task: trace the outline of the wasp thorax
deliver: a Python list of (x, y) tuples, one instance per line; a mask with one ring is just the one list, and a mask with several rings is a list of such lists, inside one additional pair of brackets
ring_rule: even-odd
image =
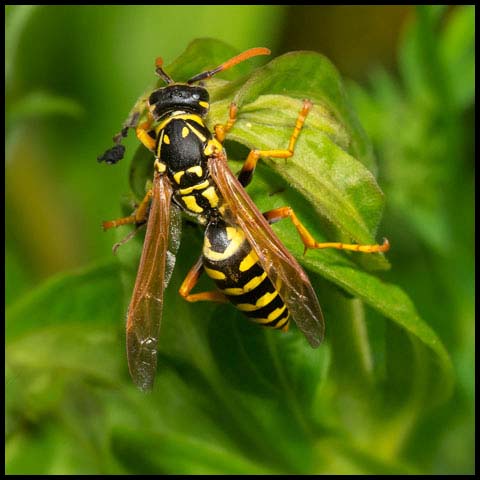
[(203, 87), (184, 84), (174, 84), (153, 91), (149, 98), (150, 111), (156, 120), (174, 111), (184, 111), (194, 113), (201, 116), (205, 116), (208, 112), (209, 106), (209, 94)]

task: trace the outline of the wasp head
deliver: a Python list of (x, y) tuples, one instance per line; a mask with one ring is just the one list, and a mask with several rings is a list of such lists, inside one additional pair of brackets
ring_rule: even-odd
[(185, 84), (171, 84), (152, 92), (148, 101), (150, 111), (156, 121), (157, 121), (174, 111), (183, 111), (196, 114), (203, 117), (208, 113), (209, 107), (209, 95), (206, 89), (200, 86), (196, 86)]

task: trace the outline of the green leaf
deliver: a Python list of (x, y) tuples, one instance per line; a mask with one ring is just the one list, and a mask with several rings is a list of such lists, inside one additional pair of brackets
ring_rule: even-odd
[[(257, 69), (249, 78), (243, 77), (230, 83), (216, 79), (209, 81), (208, 86), (212, 101), (208, 122), (210, 126), (225, 122), (229, 104), (234, 100), (239, 106), (238, 120), (229, 134), (229, 139), (252, 148), (274, 149), (286, 148), (302, 104), (301, 98), (309, 98), (315, 103), (297, 143), (294, 157), (285, 161), (266, 159), (266, 163), (286, 180), (288, 184), (302, 194), (318, 214), (340, 230), (344, 241), (368, 244), (376, 243), (375, 235), (383, 208), (383, 196), (374, 177), (364, 165), (374, 166), (371, 147), (349, 104), (338, 74), (332, 64), (324, 57), (312, 52), (294, 52), (273, 60), (265, 66)], [(227, 51), (223, 44), (219, 43), (216, 49), (212, 47), (212, 41), (198, 41), (191, 44), (181, 58), (185, 65), (193, 63), (195, 68), (182, 73), (182, 79), (216, 64)], [(362, 263), (372, 268), (388, 268), (388, 263), (380, 254), (362, 258)], [(145, 173), (146, 154), (137, 152), (132, 168), (141, 174)], [(199, 62), (199, 57), (205, 43), (205, 51), (214, 51), (215, 60)], [(177, 61), (166, 71), (176, 73), (181, 69)], [(146, 179), (132, 180), (135, 185), (144, 186)], [(228, 52), (228, 56), (223, 56), (223, 61), (234, 52)]]
[[(305, 51), (288, 53), (274, 59), (264, 66), (256, 70), (249, 80), (238, 90), (234, 97), (240, 108), (247, 103), (251, 103), (259, 97), (266, 94), (276, 94), (301, 99), (307, 97), (319, 106), (324, 117), (330, 117), (331, 122), (337, 124), (339, 129), (345, 129), (347, 136), (347, 145), (340, 145), (369, 168), (375, 168), (374, 160), (370, 143), (357, 118), (350, 104), (339, 74), (331, 62), (325, 57), (317, 53)], [(275, 105), (270, 108), (275, 111)]]
[[(244, 474), (261, 474), (272, 473), (267, 469), (263, 468), (240, 455), (232, 452), (221, 445), (215, 445), (208, 442), (172, 434), (168, 435), (145, 431), (129, 430), (131, 431), (115, 431), (113, 439), (114, 451), (129, 470), (138, 474), (167, 474), (172, 472), (183, 475)], [(161, 454), (153, 457), (150, 452), (152, 445), (161, 445)]]
[[(319, 113), (314, 109), (308, 118), (309, 123), (303, 131), (297, 143), (294, 157), (286, 161), (268, 159), (265, 162), (287, 181), (289, 185), (299, 191), (318, 213), (340, 229), (346, 236), (358, 243), (375, 243), (374, 233), (377, 227), (383, 207), (383, 196), (372, 174), (359, 162), (342, 148), (340, 142), (345, 135), (338, 125), (333, 125), (330, 118), (325, 119), (324, 112)], [(291, 128), (285, 125), (293, 125), (301, 103), (290, 98), (273, 96), (260, 96), (258, 100), (245, 106), (231, 135), (232, 140), (243, 140), (249, 146), (264, 149), (287, 144)], [(274, 116), (274, 112), (291, 112), (288, 117), (278, 113)]]
[[(286, 147), (302, 103), (299, 99), (308, 98), (313, 101), (314, 107), (309, 115), (296, 145), (295, 155), (286, 161), (266, 159), (265, 162), (308, 200), (317, 213), (339, 228), (347, 240), (362, 243), (375, 243), (374, 235), (383, 209), (383, 196), (373, 176), (360, 162), (372, 166), (371, 148), (348, 103), (337, 72), (328, 60), (317, 54), (309, 52), (295, 52), (275, 59), (259, 69), (239, 88), (233, 99), (239, 106), (238, 120), (229, 134), (229, 139), (245, 144), (250, 148), (273, 149)], [(232, 98), (228, 97), (217, 104), (212, 104), (210, 125), (220, 122)], [(371, 256), (370, 263), (384, 268), (388, 265), (377, 256)]]
[[(5, 330), (7, 341), (13, 341), (36, 328), (47, 328), (60, 326), (73, 322), (77, 323), (79, 327), (84, 326), (98, 325), (98, 319), (102, 320), (99, 326), (106, 326), (111, 318), (119, 315), (120, 307), (117, 302), (112, 300), (122, 296), (122, 292), (118, 282), (118, 264), (106, 264), (100, 267), (86, 268), (73, 273), (60, 274), (50, 279), (40, 287), (20, 299), (6, 311), (6, 323)], [(75, 296), (71, 295), (72, 289), (75, 289)], [(45, 312), (49, 312), (49, 316), (45, 316)], [(52, 299), (57, 299), (53, 304)]]

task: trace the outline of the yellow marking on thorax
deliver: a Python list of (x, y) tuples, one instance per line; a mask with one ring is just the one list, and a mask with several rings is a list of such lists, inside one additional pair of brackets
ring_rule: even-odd
[(246, 311), (254, 311), (266, 306), (267, 305), (278, 295), (278, 294), (278, 291), (268, 292), (258, 299), (255, 305), (251, 304), (237, 304), (236, 306), (239, 310)]
[(228, 204), (224, 203), (223, 204), (219, 206), (218, 210), (221, 216), (224, 217), (225, 217), (227, 210), (227, 205)]
[(198, 104), (206, 109), (210, 108), (209, 107), (209, 103), (205, 101), (199, 101)]
[(267, 277), (267, 273), (263, 272), (262, 274), (258, 276), (253, 278), (246, 284), (242, 287), (237, 287), (227, 288), (222, 290), (225, 294), (232, 295), (241, 295), (249, 292), (254, 289), (261, 284), (263, 280)]
[(206, 156), (210, 156), (217, 152), (221, 152), (223, 148), (221, 144), (214, 138), (213, 138), (208, 141), (206, 148), (204, 149), (204, 153)]
[(155, 128), (155, 130), (157, 134), (162, 130), (172, 121), (178, 119), (187, 120), (191, 120), (202, 126), (205, 126), (203, 120), (200, 116), (193, 114), (176, 114), (178, 115), (173, 115), (169, 117), (168, 117)]
[(256, 264), (258, 260), (258, 257), (255, 251), (252, 249), (248, 255), (242, 260), (239, 266), (239, 271), (244, 272), (248, 270)]
[(203, 168), (199, 165), (188, 168), (186, 171), (188, 173), (194, 173), (199, 177), (201, 177), (203, 174)]
[(208, 179), (198, 184), (183, 189), (179, 189), (179, 193), (182, 195), (185, 195), (190, 193), (195, 190), (200, 190), (204, 189), (209, 186), (209, 181)]
[(154, 163), (154, 168), (160, 173), (162, 173), (166, 171), (166, 165), (162, 162), (160, 162), (157, 158)]
[(179, 171), (173, 175), (174, 179), (177, 184), (180, 184), (182, 176), (185, 174), (185, 171)]
[(161, 147), (163, 143), (164, 132), (162, 130), (162, 133), (158, 142), (156, 155), (158, 159), (159, 158), (161, 157)]
[(203, 212), (203, 208), (197, 204), (195, 197), (193, 195), (191, 196), (183, 196), (181, 197), (186, 206), (188, 210), (195, 213), (199, 213)]
[(163, 137), (163, 142), (166, 144), (170, 144), (170, 140), (168, 135), (166, 134), (164, 134)]
[(190, 131), (189, 131), (188, 127), (184, 126), (186, 127), (183, 127), (182, 132), (182, 137), (185, 138), (189, 135)]
[(208, 276), (213, 279), (216, 280), (224, 280), (226, 279), (226, 275), (222, 272), (218, 270), (211, 269), (207, 267), (204, 266), (204, 269)]
[(218, 207), (217, 206), (219, 202), (219, 199), (214, 187), (212, 186), (211, 186), (202, 192), (202, 196), (204, 196), (209, 202), (212, 208)]
[(188, 128), (203, 142), (207, 141), (206, 140), (206, 137), (200, 132), (191, 125), (187, 123)]

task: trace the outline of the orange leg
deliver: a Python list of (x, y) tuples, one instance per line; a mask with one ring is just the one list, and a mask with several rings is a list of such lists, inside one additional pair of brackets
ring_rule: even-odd
[(220, 124), (214, 125), (214, 130), (216, 139), (221, 143), (223, 143), (228, 132), (233, 126), (236, 121), (237, 113), (238, 110), (236, 105), (233, 101), (230, 105), (229, 114), (229, 119), (225, 125)]
[(294, 153), (295, 144), (309, 112), (313, 105), (310, 100), (304, 100), (302, 109), (299, 113), (293, 132), (290, 138), (289, 144), (287, 149), (265, 150), (259, 150), (255, 149), (250, 152), (238, 176), (240, 183), (244, 186), (248, 185), (252, 179), (255, 168), (259, 158), (264, 158), (268, 157), (275, 158), (290, 158)]
[(128, 224), (133, 224), (131, 223), (140, 224), (145, 223), (148, 217), (148, 210), (150, 203), (152, 195), (152, 190), (149, 190), (144, 198), (140, 204), (135, 211), (133, 215), (126, 217), (121, 218), (110, 221), (105, 221), (102, 225), (104, 230)]
[(146, 121), (138, 125), (136, 129), (136, 135), (137, 137), (145, 147), (153, 152), (155, 151), (156, 143), (156, 139), (151, 137), (149, 133), (154, 119), (150, 112), (148, 112), (148, 117)]
[(305, 246), (304, 255), (308, 249), (317, 249), (330, 248), (367, 253), (385, 252), (389, 250), (390, 245), (386, 238), (381, 246), (377, 244), (373, 245), (346, 244), (339, 242), (328, 242), (322, 243), (316, 242), (312, 235), (308, 231), (298, 218), (291, 207), (282, 207), (270, 211), (263, 214), (269, 223), (274, 223), (284, 218), (290, 218), (298, 232)]
[(190, 302), (205, 301), (210, 301), (222, 303), (228, 303), (228, 299), (218, 290), (214, 291), (203, 292), (195, 294), (190, 294), (191, 290), (195, 287), (203, 271), (203, 264), (202, 257), (200, 257), (191, 269), (184, 280), (179, 290), (180, 295), (186, 300)]

